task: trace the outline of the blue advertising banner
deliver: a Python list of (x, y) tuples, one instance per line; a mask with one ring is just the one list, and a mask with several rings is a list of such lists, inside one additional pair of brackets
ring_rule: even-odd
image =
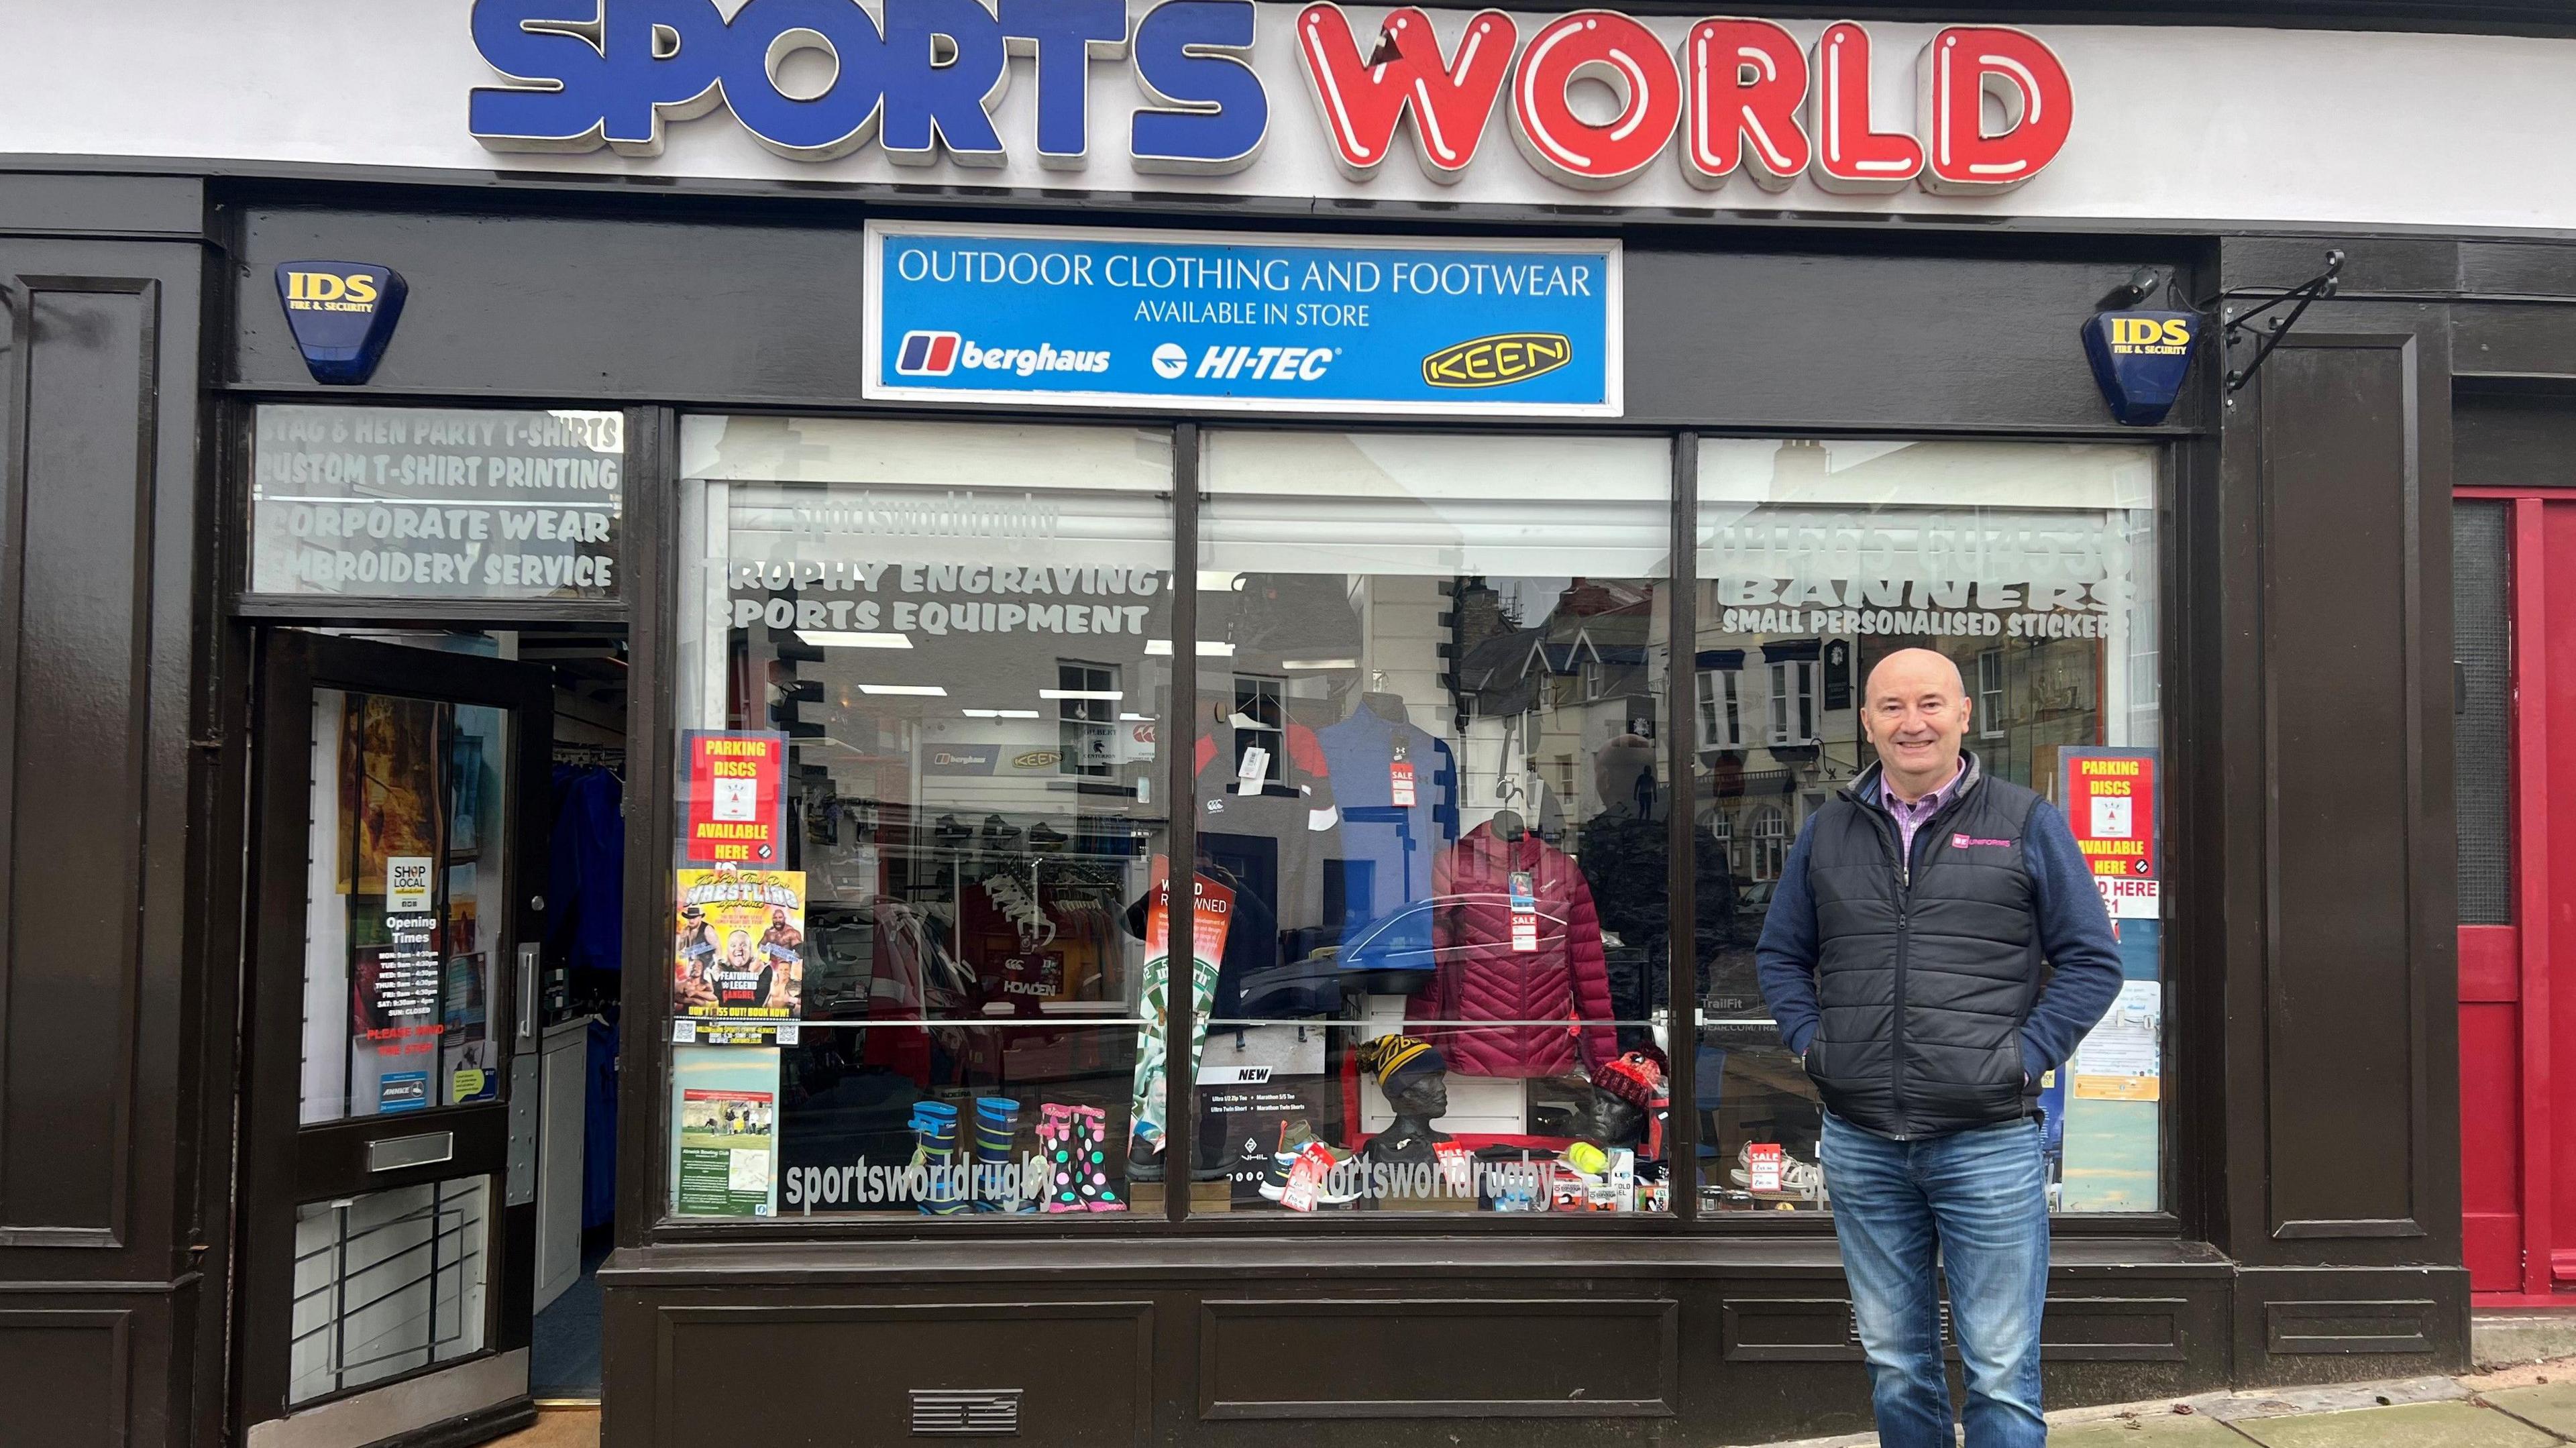
[(1193, 408), (1292, 412), (1614, 417), (1621, 413), (1621, 244), (1604, 240), (1466, 242), (871, 222), (866, 231), (869, 346), (863, 394), (870, 399), (1004, 402), (1125, 407), (1184, 403)]

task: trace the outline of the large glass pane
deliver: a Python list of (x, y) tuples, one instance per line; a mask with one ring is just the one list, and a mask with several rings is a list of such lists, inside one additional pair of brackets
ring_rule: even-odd
[(672, 1209), (683, 1216), (1162, 1212), (1161, 1182), (1128, 1180), (1127, 1143), (1138, 1119), (1160, 1120), (1162, 935), (1153, 901), (1168, 807), (1157, 747), (1171, 685), (1169, 435), (1143, 430), (706, 417), (683, 424), (681, 675), (683, 837), (675, 843), (675, 1006), (683, 1015), (673, 1086)]
[(1695, 1069), (1703, 1213), (1814, 1209), (1829, 1205), (1815, 1156), (1823, 1113), (1812, 1081), (1781, 1043), (1757, 979), (1754, 955), (1786, 855), (1805, 823), (1876, 760), (1859, 715), (1870, 670), (1898, 648), (1934, 648), (1957, 664), (1972, 707), (1966, 746), (1989, 773), (2039, 790), (2068, 814), (2112, 912), (2127, 983), (2110, 1014), (2040, 1092), (2054, 1206), (2063, 1211), (2146, 1211), (2160, 1206), (2162, 1044), (2156, 458), (2146, 447), (1712, 439), (1701, 450), (1694, 675), (1697, 726), (1688, 804), (1695, 825), (1698, 1025)]
[(297, 1207), (288, 1401), (294, 1405), (480, 1352), (485, 1343), (489, 1179), (472, 1177), (310, 1203)]
[(2457, 813), (2458, 913), (2462, 925), (2512, 924), (2511, 750), (2512, 644), (2509, 605), (2508, 542), (2511, 504), (2503, 501), (2464, 500), (2454, 504), (2455, 786)]
[(1667, 782), (1659, 743), (1668, 650), (1661, 633), (1669, 548), (1669, 448), (1658, 440), (1241, 432), (1208, 436), (1195, 652), (1202, 712), (1194, 800), (1200, 893), (1219, 906), (1196, 1006), (1207, 1027), (1192, 1132), (1142, 1143), (1146, 1160), (1199, 1181), (1192, 1201), (1235, 1212), (1647, 1212), (1664, 1210)]
[(251, 591), (262, 594), (461, 600), (604, 600), (618, 598), (624, 438), (620, 413), (520, 409), (498, 410), (269, 403), (258, 408), (253, 459)]
[(490, 1008), (507, 825), (503, 815), (509, 720), (501, 709), (321, 688), (314, 697), (300, 1119), (305, 1124), (491, 1100), (498, 1095), (500, 1065)]

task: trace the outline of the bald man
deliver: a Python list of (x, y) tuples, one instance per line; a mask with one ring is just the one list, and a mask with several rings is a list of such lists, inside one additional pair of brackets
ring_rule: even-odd
[(1938, 652), (1912, 648), (1888, 655), (1868, 676), (1862, 721), (1879, 759), (1805, 823), (1779, 878), (1756, 956), (1762, 988), (1786, 1046), (1799, 1057), (1826, 1109), (1820, 1156), (1885, 1448), (1950, 1448), (1954, 1441), (1939, 1326), (1939, 1286), (1946, 1279), (1968, 1390), (1964, 1419), (1968, 1448), (2035, 1448), (2043, 1443), (2039, 1340), (2048, 1264), (2046, 1185), (2036, 1101), (2039, 1081), (2103, 1015), (2122, 983), (2115, 941), (2091, 873), (2061, 815), (2031, 790), (1988, 776), (1962, 746), (1972, 706), (1956, 664)]

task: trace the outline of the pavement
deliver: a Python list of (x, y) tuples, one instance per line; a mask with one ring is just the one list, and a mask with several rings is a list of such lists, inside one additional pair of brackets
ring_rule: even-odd
[[(2446, 1448), (2547, 1448), (2576, 1443), (2576, 1355), (2458, 1377), (2426, 1377), (2338, 1386), (2206, 1394), (2188, 1398), (2063, 1410), (2049, 1414), (2051, 1448)], [(499, 1441), (495, 1448), (598, 1448), (599, 1422), (596, 1408), (546, 1408), (534, 1427)], [(1875, 1434), (1862, 1434), (1773, 1444), (1768, 1448), (1875, 1448)]]
[[(2064, 1410), (2048, 1414), (2050, 1448), (2381, 1448), (2552, 1448), (2576, 1442), (2576, 1356), (2459, 1377), (2426, 1377), (2329, 1387), (2249, 1391)], [(1867, 1434), (1779, 1443), (1770, 1448), (1872, 1448), (1877, 1438)]]

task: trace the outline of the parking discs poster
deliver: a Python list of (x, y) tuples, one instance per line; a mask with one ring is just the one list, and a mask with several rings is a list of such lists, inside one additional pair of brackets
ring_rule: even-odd
[(1199, 408), (1298, 412), (1619, 416), (1621, 245), (1603, 240), (1466, 242), (1093, 229), (1000, 228), (924, 223), (871, 223), (866, 232), (869, 346), (863, 390), (872, 399), (1119, 405), (1184, 402)]

